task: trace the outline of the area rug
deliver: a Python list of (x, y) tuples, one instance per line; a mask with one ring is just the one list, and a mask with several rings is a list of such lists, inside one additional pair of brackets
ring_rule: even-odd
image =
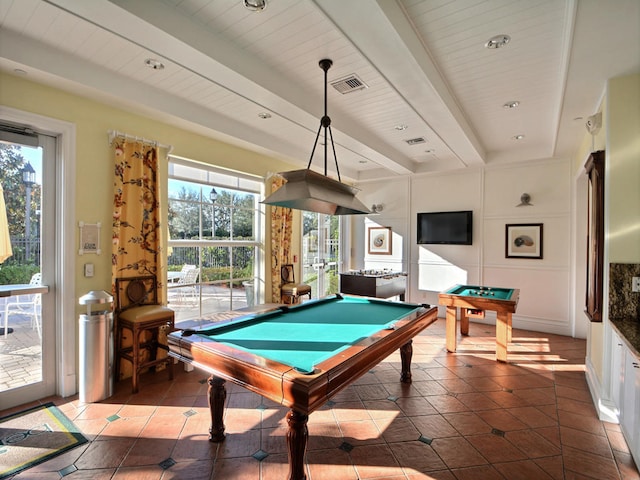
[(21, 471), (48, 460), (88, 441), (71, 421), (52, 403), (47, 403), (4, 417), (0, 418), (0, 479), (5, 479)]

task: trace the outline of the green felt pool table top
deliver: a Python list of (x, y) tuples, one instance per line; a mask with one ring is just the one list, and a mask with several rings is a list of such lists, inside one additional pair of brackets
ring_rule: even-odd
[(285, 307), (271, 312), (239, 318), (227, 323), (191, 332), (204, 341), (215, 341), (287, 365), (305, 373), (313, 372), (316, 365), (363, 339), (367, 338), (384, 329), (392, 329), (395, 323), (423, 309), (422, 305), (400, 302), (391, 302), (364, 297), (342, 296), (338, 295), (290, 307)]
[(516, 289), (497, 287), (478, 286), (468, 285), (457, 285), (443, 292), (445, 294), (492, 299), (503, 300), (511, 300), (513, 295), (517, 291)]

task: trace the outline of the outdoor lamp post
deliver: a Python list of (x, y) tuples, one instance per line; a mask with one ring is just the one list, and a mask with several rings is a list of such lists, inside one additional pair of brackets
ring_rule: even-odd
[(35, 171), (28, 161), (22, 171), (22, 176), (26, 189), (26, 201), (25, 224), (25, 241), (26, 245), (25, 250), (25, 260), (29, 263), (30, 255), (30, 243), (31, 227), (30, 223), (31, 207), (31, 188), (36, 182), (36, 178)]
[(215, 188), (212, 188), (209, 195), (210, 200), (212, 204), (212, 239), (216, 238), (215, 237), (215, 205), (214, 205), (217, 199), (218, 195), (218, 194)]

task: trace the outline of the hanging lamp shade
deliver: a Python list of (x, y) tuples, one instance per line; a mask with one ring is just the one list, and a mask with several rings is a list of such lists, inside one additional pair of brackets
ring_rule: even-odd
[(355, 188), (308, 169), (280, 173), (288, 181), (266, 199), (263, 203), (271, 205), (332, 215), (349, 215), (370, 213), (367, 207), (358, 200), (355, 196), (358, 190)]
[[(357, 189), (341, 182), (340, 176), (330, 124), (331, 120), (327, 114), (327, 73), (332, 64), (332, 60), (324, 59), (318, 63), (324, 72), (324, 108), (325, 112), (320, 124), (307, 169), (279, 173), (286, 179), (286, 183), (260, 203), (271, 205), (332, 215), (345, 215), (368, 214), (372, 213), (365, 205), (356, 198)], [(324, 175), (310, 170), (311, 163), (320, 134), (323, 129), (325, 138), (324, 147)], [(327, 157), (328, 140), (330, 138), (338, 177), (338, 181), (327, 176)]]

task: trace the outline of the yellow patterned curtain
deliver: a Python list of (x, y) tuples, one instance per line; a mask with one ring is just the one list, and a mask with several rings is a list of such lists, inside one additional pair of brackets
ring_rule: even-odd
[[(271, 301), (278, 304), (281, 300), (280, 291), (281, 280), (280, 275), (280, 268), (283, 263), (290, 263), (290, 252), (292, 221), (292, 209), (288, 208), (271, 206), (271, 251), (272, 255), (271, 270), (271, 284), (272, 288), (271, 297)], [(281, 175), (275, 175), (271, 180), (271, 191), (273, 192), (280, 188), (286, 181)]]
[[(159, 287), (162, 283), (161, 271), (164, 261), (161, 254), (160, 237), (159, 187), (157, 179), (159, 150), (156, 144), (116, 137), (113, 141), (115, 164), (113, 225), (112, 236), (112, 283), (118, 277), (127, 277), (143, 275), (156, 275)], [(160, 287), (159, 296), (162, 291)]]

